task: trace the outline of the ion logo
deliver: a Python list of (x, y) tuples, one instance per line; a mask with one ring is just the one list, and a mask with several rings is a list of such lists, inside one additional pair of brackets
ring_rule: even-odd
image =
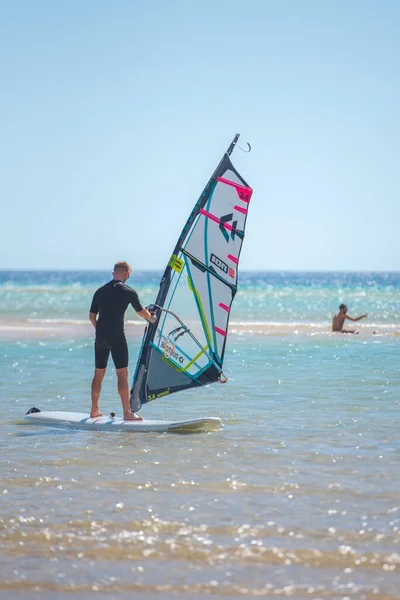
[(217, 266), (220, 269), (226, 274), (228, 274), (228, 269), (229, 271), (228, 265), (215, 255), (213, 254), (211, 254), (210, 258), (210, 262)]

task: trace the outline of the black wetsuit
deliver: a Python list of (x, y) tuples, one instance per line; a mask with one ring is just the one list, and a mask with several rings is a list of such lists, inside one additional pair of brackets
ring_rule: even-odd
[(128, 349), (124, 329), (124, 314), (130, 303), (136, 312), (140, 312), (143, 308), (140, 302), (137, 292), (120, 281), (112, 280), (95, 292), (90, 309), (90, 313), (99, 314), (96, 327), (95, 352), (95, 362), (96, 368), (105, 369), (107, 365), (110, 352), (116, 369), (125, 368), (128, 366)]

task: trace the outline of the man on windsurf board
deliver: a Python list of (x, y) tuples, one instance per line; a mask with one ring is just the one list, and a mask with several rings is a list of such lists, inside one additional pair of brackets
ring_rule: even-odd
[(155, 322), (156, 317), (141, 305), (137, 292), (125, 284), (131, 273), (131, 267), (127, 262), (122, 261), (115, 264), (113, 274), (113, 279), (96, 291), (93, 297), (90, 309), (89, 318), (96, 332), (95, 341), (95, 371), (91, 387), (91, 397), (92, 403), (90, 416), (93, 418), (103, 416), (98, 407), (98, 403), (110, 353), (115, 366), (118, 383), (118, 390), (122, 403), (124, 420), (143, 420), (140, 416), (132, 412), (130, 405), (130, 401), (128, 381), (128, 348), (124, 330), (124, 314), (130, 304), (139, 316), (151, 323)]

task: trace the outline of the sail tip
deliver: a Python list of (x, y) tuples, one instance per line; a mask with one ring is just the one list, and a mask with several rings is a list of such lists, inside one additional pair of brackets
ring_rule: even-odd
[(237, 133), (234, 138), (229, 147), (226, 153), (229, 157), (231, 155), (233, 151), (236, 146), (241, 150), (246, 153), (251, 151), (251, 147), (250, 143), (246, 142), (248, 148), (246, 149), (243, 148), (237, 144), (240, 135), (241, 134)]

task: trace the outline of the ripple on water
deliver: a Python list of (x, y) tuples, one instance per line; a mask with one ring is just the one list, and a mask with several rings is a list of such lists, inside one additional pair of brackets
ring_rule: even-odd
[[(0, 405), (5, 416), (0, 439), (2, 479), (0, 487), (0, 591), (7, 597), (33, 597), (37, 589), (45, 597), (91, 598), (94, 594), (129, 599), (135, 591), (146, 597), (228, 597), (247, 596), (366, 600), (397, 600), (399, 587), (399, 509), (398, 460), (399, 453), (398, 418), (400, 379), (398, 375), (396, 342), (388, 340), (378, 345), (359, 340), (263, 339), (253, 337), (236, 341), (227, 354), (228, 385), (205, 388), (189, 396), (181, 394), (143, 408), (146, 417), (167, 418), (213, 415), (223, 418), (223, 430), (197, 436), (147, 435), (61, 431), (21, 425), (17, 422), (29, 407), (38, 403), (50, 409), (84, 410), (87, 403), (88, 374), (92, 369), (92, 352), (78, 341), (50, 341), (45, 345), (7, 346), (6, 376), (1, 382)], [(115, 397), (115, 374), (111, 371), (104, 385), (103, 405), (107, 410), (120, 409)], [(48, 376), (53, 361), (57, 360), (57, 377)]]

